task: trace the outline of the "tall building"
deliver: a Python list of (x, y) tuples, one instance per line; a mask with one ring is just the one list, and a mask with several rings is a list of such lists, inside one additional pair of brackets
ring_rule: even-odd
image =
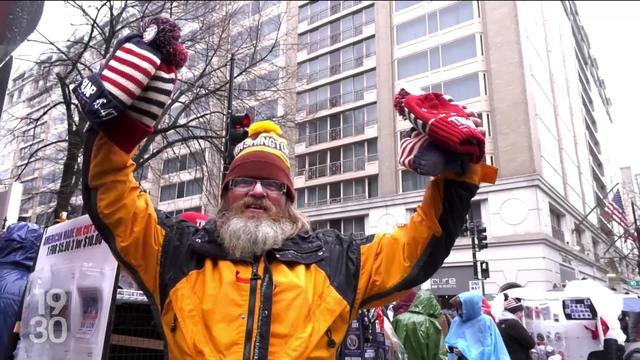
[[(278, 1), (247, 1), (243, 2), (183, 3), (173, 6), (174, 14), (187, 14), (189, 21), (178, 19), (183, 39), (205, 39), (209, 41), (191, 41), (189, 61), (179, 74), (180, 80), (204, 83), (207, 91), (221, 83), (225, 85), (228, 75), (226, 67), (232, 48), (236, 56), (235, 69), (236, 76), (234, 110), (248, 112), (254, 120), (269, 118), (284, 119), (288, 114), (282, 102), (293, 103), (295, 98), (285, 100), (278, 80), (285, 79), (285, 51), (281, 50), (280, 41), (287, 33), (286, 10), (289, 3)], [(1, 157), (5, 159), (0, 166), (0, 179), (10, 181), (21, 173), (20, 180), (24, 185), (24, 194), (20, 210), (20, 220), (36, 222), (41, 225), (49, 225), (61, 177), (66, 145), (46, 146), (37, 156), (31, 156), (35, 149), (66, 138), (66, 119), (63, 107), (59, 106), (43, 115), (39, 121), (24, 120), (42, 115), (44, 109), (60, 100), (61, 96), (54, 75), (55, 70), (47, 64), (65, 57), (52, 49), (53, 56), (31, 69), (14, 74), (7, 95), (7, 105), (3, 113), (4, 129), (21, 131), (13, 138), (5, 137), (0, 140), (4, 145)], [(226, 89), (216, 91), (214, 96), (202, 96), (202, 89), (194, 87), (168, 110), (167, 118), (175, 124), (189, 123), (195, 126), (181, 127), (158, 137), (147, 153), (153, 153), (168, 143), (175, 143), (139, 169), (135, 175), (156, 206), (173, 216), (186, 211), (214, 212), (218, 205), (221, 162), (218, 151), (204, 141), (177, 141), (182, 137), (196, 136), (217, 131), (217, 137), (222, 133), (226, 102)], [(79, 189), (73, 198), (74, 216), (81, 215), (82, 201)], [(237, 24), (230, 31), (230, 35), (225, 35), (227, 22)], [(100, 48), (99, 36), (91, 41), (95, 48)], [(82, 43), (84, 34), (80, 34), (79, 40), (75, 44)], [(21, 121), (28, 125), (15, 124)]]
[[(421, 199), (427, 179), (401, 168), (397, 162), (400, 134), (411, 125), (396, 118), (392, 106), (393, 95), (403, 86), (447, 93), (479, 114), (487, 131), (487, 162), (500, 168), (497, 185), (482, 186), (472, 206), (471, 218), (485, 224), (491, 246), (477, 255), (489, 263), (491, 276), (485, 283), (487, 292), (496, 292), (504, 283), (515, 282), (548, 290), (576, 278), (590, 278), (622, 288), (636, 270), (630, 262), (620, 262), (621, 248), (608, 246), (617, 229), (601, 217), (601, 208), (608, 200), (610, 187), (616, 183), (610, 155), (604, 145), (613, 123), (609, 110), (611, 105), (574, 2), (546, 2), (406, 1), (392, 2), (350, 1), (346, 2), (300, 1), (297, 9), (298, 65), (296, 164), (295, 179), (298, 206), (311, 220), (314, 228), (332, 227), (345, 232), (378, 233), (405, 222)], [(432, 290), (444, 296), (467, 290), (473, 275), (469, 237), (462, 236), (432, 283)]]
[[(407, 220), (421, 200), (428, 178), (403, 169), (397, 162), (401, 134), (411, 126), (397, 117), (392, 107), (393, 95), (402, 87), (447, 93), (479, 114), (487, 133), (486, 163), (499, 167), (499, 179), (495, 185), (482, 185), (472, 204), (470, 219), (486, 226), (490, 247), (477, 255), (489, 263), (490, 275), (484, 285), (490, 294), (511, 281), (547, 290), (573, 279), (588, 278), (630, 291), (625, 282), (638, 271), (628, 258), (623, 261), (625, 243), (616, 237), (620, 230), (602, 215), (602, 209), (611, 197), (611, 187), (620, 181), (614, 159), (606, 145), (614, 123), (609, 111), (611, 106), (575, 2), (385, 1), (263, 1), (238, 4), (240, 16), (229, 40), (235, 42), (240, 34), (256, 16), (263, 18), (266, 29), (252, 40), (266, 43), (282, 34), (275, 52), (269, 52), (269, 62), (238, 78), (236, 94), (251, 98), (235, 107), (236, 112), (247, 108), (254, 119), (295, 117), (295, 125), (286, 127), (294, 155), (292, 173), (297, 194), (296, 206), (310, 218), (313, 229), (332, 227), (343, 232), (372, 233), (391, 230)], [(192, 209), (212, 213), (218, 205), (205, 197), (216, 198), (217, 189), (195, 166), (203, 161), (212, 167), (220, 166), (207, 148), (199, 152), (181, 146), (154, 161), (148, 175), (138, 174), (157, 206), (173, 214)], [(447, 296), (468, 290), (473, 276), (470, 237), (463, 233), (443, 266), (429, 284), (437, 295)], [(286, 85), (278, 97), (269, 94), (273, 83)], [(256, 54), (266, 54), (258, 44)], [(10, 95), (20, 92), (16, 84)], [(271, 19), (280, 19), (276, 29)], [(239, 72), (245, 59), (239, 59)]]

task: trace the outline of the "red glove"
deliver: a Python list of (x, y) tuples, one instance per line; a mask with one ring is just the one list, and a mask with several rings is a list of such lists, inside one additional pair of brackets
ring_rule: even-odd
[(468, 154), (472, 157), (471, 162), (477, 163), (483, 160), (485, 148), (485, 140), (483, 135), (476, 127), (468, 113), (460, 106), (449, 101), (447, 97), (439, 93), (429, 93), (421, 95), (412, 95), (402, 88), (394, 98), (394, 107), (401, 116), (410, 121), (417, 130), (428, 137), (429, 141), (441, 146), (446, 149), (459, 154)]

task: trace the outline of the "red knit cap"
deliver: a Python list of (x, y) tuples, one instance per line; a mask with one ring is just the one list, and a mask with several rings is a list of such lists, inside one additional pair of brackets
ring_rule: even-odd
[(271, 121), (261, 121), (253, 124), (249, 127), (249, 131), (248, 138), (236, 146), (234, 153), (235, 157), (223, 182), (223, 188), (227, 186), (231, 179), (246, 177), (246, 178), (276, 180), (285, 183), (287, 187), (286, 195), (289, 201), (295, 202), (295, 193), (293, 183), (290, 172), (290, 166), (288, 156), (288, 144), (285, 138), (282, 137), (282, 131), (279, 126)]

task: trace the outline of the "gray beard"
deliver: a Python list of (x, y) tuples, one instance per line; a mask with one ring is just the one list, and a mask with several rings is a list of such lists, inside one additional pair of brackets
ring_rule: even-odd
[(249, 260), (256, 256), (260, 256), (266, 253), (269, 249), (279, 248), (286, 239), (291, 236), (294, 229), (294, 224), (287, 219), (281, 219), (275, 220), (270, 218), (262, 219), (254, 219), (245, 217), (241, 215), (224, 216), (218, 222), (218, 229), (220, 236), (220, 240), (227, 253), (233, 257), (239, 259), (245, 259)]

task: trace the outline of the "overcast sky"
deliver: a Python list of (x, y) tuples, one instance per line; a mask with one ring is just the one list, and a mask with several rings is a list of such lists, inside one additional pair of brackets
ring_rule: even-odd
[[(589, 37), (592, 55), (597, 58), (601, 76), (605, 81), (608, 95), (613, 103), (612, 112), (616, 133), (620, 141), (614, 141), (615, 153), (621, 166), (632, 166), (633, 172), (640, 172), (640, 113), (636, 106), (640, 101), (640, 43), (639, 39), (640, 31), (640, 2), (624, 1), (578, 1), (579, 15)], [(605, 146), (610, 144), (601, 144)]]
[[(618, 165), (604, 164), (609, 167), (632, 166), (634, 172), (640, 172), (640, 111), (636, 110), (635, 105), (640, 102), (640, 25), (640, 2), (614, 1), (578, 1), (579, 15), (591, 41), (591, 52), (598, 60), (601, 77), (605, 80), (608, 95), (613, 103), (612, 115), (618, 140), (611, 144), (602, 144), (603, 147), (608, 146), (614, 147), (614, 152)], [(71, 33), (69, 11), (65, 11), (63, 3), (55, 1), (46, 1), (44, 11), (38, 29), (55, 40), (62, 40)], [(17, 56), (28, 54), (38, 54), (37, 45), (25, 43), (16, 52)], [(617, 171), (617, 169), (607, 168), (607, 171)]]

